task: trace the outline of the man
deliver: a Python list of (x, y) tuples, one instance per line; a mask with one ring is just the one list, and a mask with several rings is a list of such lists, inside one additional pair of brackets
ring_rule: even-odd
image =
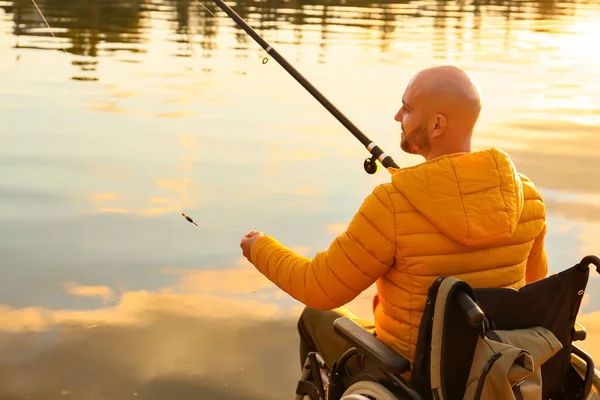
[[(507, 154), (496, 148), (475, 152), (471, 151), (471, 138), (481, 110), (480, 92), (472, 79), (464, 70), (451, 66), (442, 66), (422, 70), (409, 82), (403, 97), (402, 106), (394, 118), (402, 125), (401, 147), (405, 152), (423, 156), (426, 162), (409, 168), (391, 170), (391, 182), (380, 185), (366, 198), (345, 232), (338, 236), (326, 251), (318, 253), (312, 260), (295, 254), (272, 238), (254, 230), (241, 239), (242, 252), (256, 268), (284, 291), (307, 306), (301, 316), (298, 324), (301, 340), (301, 364), (310, 350), (319, 351), (330, 368), (349, 346), (333, 332), (333, 320), (342, 315), (350, 316), (412, 362), (428, 289), (437, 277), (450, 275), (464, 280), (474, 287), (519, 287), (545, 277), (547, 269), (544, 241), (546, 226), (543, 200), (530, 180), (518, 173)], [(374, 283), (378, 286), (373, 302), (374, 321), (360, 319), (342, 307)]]

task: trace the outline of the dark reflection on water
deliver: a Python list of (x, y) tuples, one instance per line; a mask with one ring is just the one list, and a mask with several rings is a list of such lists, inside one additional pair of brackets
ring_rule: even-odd
[[(57, 37), (68, 39), (70, 46), (65, 46), (69, 52), (78, 55), (94, 57), (98, 55), (98, 47), (100, 43), (136, 45), (143, 42), (142, 33), (144, 29), (143, 22), (143, 14), (146, 10), (141, 2), (112, 2), (94, 1), (90, 2), (60, 1), (40, 1), (38, 4)], [(13, 34), (17, 37), (22, 36), (50, 36), (50, 32), (46, 29), (41, 18), (31, 1), (15, 1), (11, 5), (3, 7), (12, 17), (14, 24)], [(48, 43), (34, 48), (52, 47), (57, 46), (58, 42), (50, 41)], [(125, 46), (127, 51), (141, 51), (137, 46)], [(105, 47), (104, 51), (112, 51), (111, 47)], [(17, 42), (16, 47), (22, 47)]]
[[(191, 57), (194, 53), (194, 46), (199, 45), (208, 58), (216, 48), (216, 38), (223, 26), (234, 26), (238, 51), (247, 48), (251, 39), (211, 1), (204, 0), (200, 3), (193, 0), (158, 1), (138, 0), (113, 1), (91, 0), (82, 2), (66, 0), (40, 0), (38, 4), (60, 42), (54, 41), (30, 0), (15, 0), (2, 5), (8, 19), (12, 20), (16, 48), (55, 49), (62, 47), (76, 56), (95, 57), (121, 52), (136, 54), (146, 52), (150, 32), (162, 21), (171, 41), (178, 44), (177, 57)], [(320, 63), (330, 43), (338, 38), (340, 28), (357, 28), (379, 33), (376, 41), (371, 43), (385, 53), (398, 35), (413, 34), (417, 37), (417, 32), (403, 32), (407, 20), (417, 18), (434, 28), (434, 51), (437, 57), (444, 57), (448, 43), (448, 29), (454, 29), (459, 53), (462, 48), (462, 40), (469, 30), (476, 36), (482, 27), (483, 16), (505, 18), (504, 47), (510, 47), (511, 22), (524, 20), (539, 21), (533, 30), (542, 32), (550, 29), (544, 22), (574, 15), (574, 1), (560, 2), (552, 0), (526, 1), (512, 1), (476, 0), (472, 2), (439, 0), (430, 2), (393, 0), (376, 2), (359, 0), (304, 1), (300, 0), (239, 1), (231, 4), (232, 8), (262, 35), (272, 31), (294, 31), (292, 44), (305, 44), (304, 32), (319, 30)], [(96, 63), (89, 61), (78, 61), (81, 71), (93, 71)], [(286, 43), (284, 39), (273, 38), (272, 43)], [(22, 37), (36, 37), (36, 41), (24, 41)], [(226, 22), (215, 20), (212, 14), (222, 17)]]
[(258, 321), (245, 319), (233, 320), (188, 317), (152, 311), (146, 313), (144, 324), (82, 327), (62, 327), (50, 332), (0, 333), (0, 399), (75, 399), (82, 400), (105, 399), (165, 399), (277, 400), (292, 397), (299, 367), (297, 357), (297, 343), (294, 325), (286, 320)]

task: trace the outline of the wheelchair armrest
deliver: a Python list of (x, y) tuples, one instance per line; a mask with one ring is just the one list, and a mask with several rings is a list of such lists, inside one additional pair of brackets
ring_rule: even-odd
[(575, 321), (575, 325), (573, 329), (572, 336), (572, 341), (583, 341), (585, 340), (587, 335), (586, 332), (586, 328), (582, 325), (576, 322)]
[(475, 327), (479, 327), (483, 322), (485, 318), (485, 315), (477, 304), (473, 300), (470, 296), (465, 293), (461, 292), (457, 294), (458, 300), (471, 326)]
[(344, 339), (381, 369), (395, 375), (399, 375), (410, 370), (410, 362), (404, 357), (385, 344), (352, 320), (347, 317), (340, 317), (334, 321), (334, 332)]

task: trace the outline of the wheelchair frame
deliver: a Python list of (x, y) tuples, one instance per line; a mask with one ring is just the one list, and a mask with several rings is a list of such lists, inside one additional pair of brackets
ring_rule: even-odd
[[(303, 376), (298, 382), (296, 390), (296, 400), (303, 400), (307, 395), (310, 400), (340, 400), (345, 390), (353, 383), (364, 380), (374, 381), (384, 386), (401, 400), (408, 399), (423, 400), (422, 396), (403, 379), (400, 375), (409, 371), (411, 367), (409, 360), (404, 357), (347, 317), (341, 317), (334, 321), (334, 331), (352, 346), (337, 361), (329, 371), (318, 353), (314, 352), (309, 353), (304, 366)], [(594, 362), (591, 356), (575, 345), (571, 343), (571, 353), (580, 358), (586, 364), (586, 369), (583, 375), (583, 387), (577, 398), (581, 400), (587, 399), (592, 390), (595, 368)], [(458, 293), (458, 301), (471, 327), (480, 327), (485, 320), (485, 315), (478, 305), (466, 293)], [(370, 371), (362, 371), (354, 377), (350, 378), (345, 372), (346, 363), (354, 356), (363, 356), (371, 362)], [(581, 269), (588, 268), (591, 263), (596, 267), (596, 271), (600, 275), (600, 258), (593, 256), (585, 256), (576, 267)], [(586, 328), (576, 322), (571, 338), (571, 342), (582, 341), (586, 339)]]

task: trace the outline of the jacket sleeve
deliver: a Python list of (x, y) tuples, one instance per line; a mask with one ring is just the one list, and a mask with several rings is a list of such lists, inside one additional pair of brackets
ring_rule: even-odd
[(317, 253), (313, 260), (296, 254), (269, 236), (262, 237), (256, 240), (251, 249), (251, 261), (260, 272), (281, 289), (300, 302), (314, 309), (327, 310), (339, 307), (351, 301), (388, 271), (394, 262), (395, 250), (395, 224), (392, 204), (384, 185), (379, 185), (364, 201), (359, 210), (349, 224), (346, 231), (335, 238), (327, 250)]
[(546, 230), (547, 232), (547, 226), (545, 222), (541, 232), (535, 240), (527, 261), (526, 274), (526, 283), (528, 284), (542, 279), (546, 277), (548, 270), (547, 258), (544, 245)]

